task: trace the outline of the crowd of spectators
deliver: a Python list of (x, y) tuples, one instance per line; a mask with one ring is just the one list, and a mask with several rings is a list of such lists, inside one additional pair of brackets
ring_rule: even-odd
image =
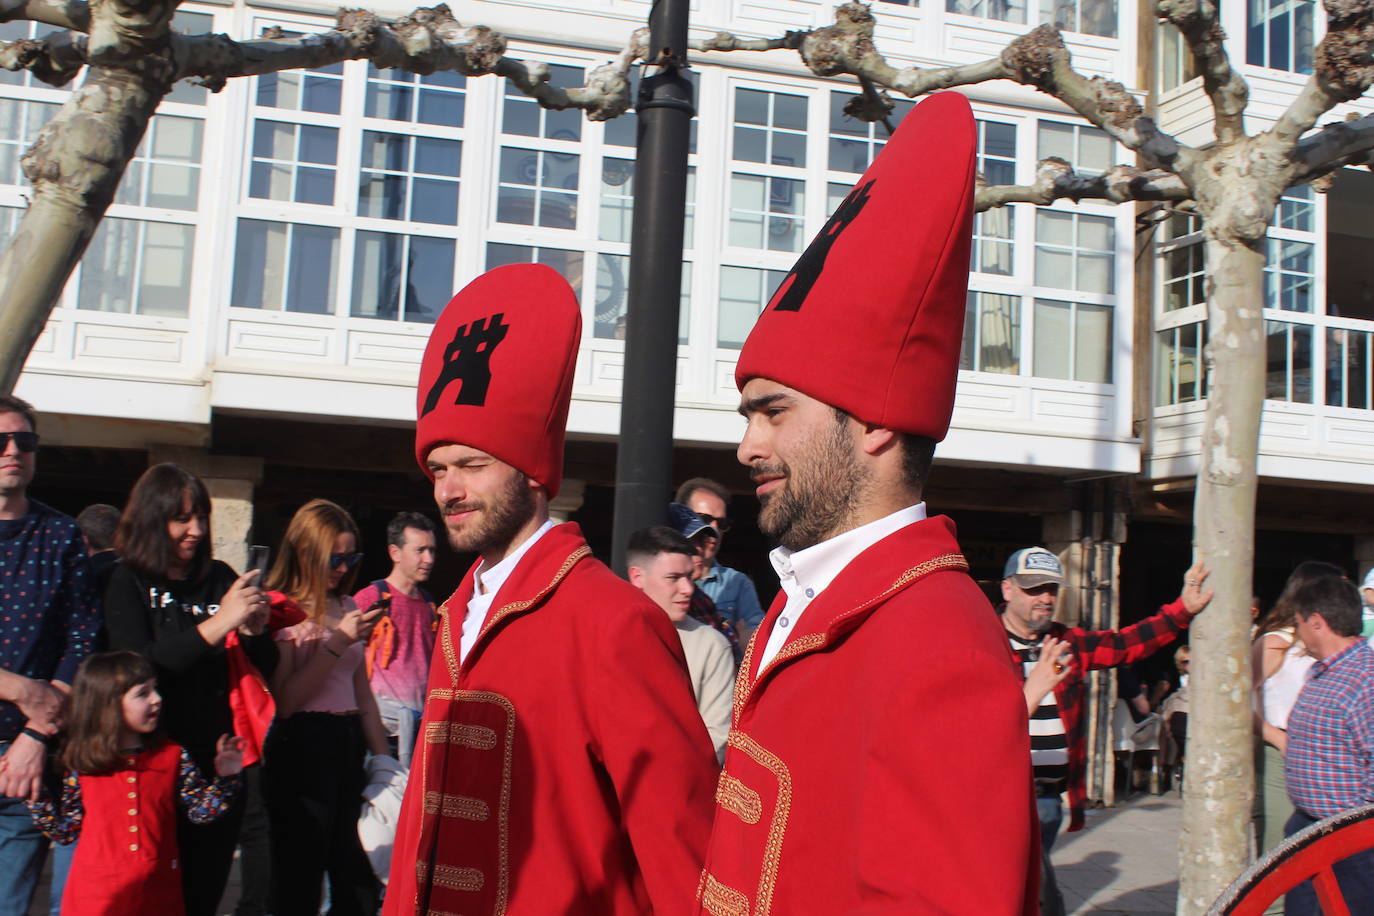
[[(0, 592), (4, 613), (0, 653), (0, 913), (27, 914), (52, 839), (52, 912), (119, 912), (120, 887), (147, 906), (201, 916), (217, 913), (237, 850), (241, 877), (237, 914), (301, 913), (373, 914), (379, 905), (386, 859), (360, 837), (358, 822), (379, 781), (400, 792), (417, 741), (438, 620), (436, 601), (425, 588), (436, 559), (436, 525), (422, 512), (400, 512), (387, 527), (388, 576), (359, 584), (359, 529), (347, 510), (323, 499), (310, 500), (292, 518), (269, 566), (239, 573), (211, 555), (211, 502), (204, 482), (178, 464), (155, 464), (136, 481), (123, 508), (93, 504), (73, 520), (27, 495), (35, 470), (38, 419), (25, 401), (0, 396)], [(1257, 785), (1253, 823), (1257, 854), (1323, 817), (1374, 801), (1374, 648), (1374, 571), (1358, 590), (1338, 566), (1307, 561), (1296, 568), (1274, 606), (1255, 620), (1253, 651)], [(1179, 599), (1130, 628), (1093, 631), (1055, 621), (1065, 573), (1055, 553), (1035, 546), (1014, 552), (1005, 563), (1000, 614), (1024, 687), (1042, 845), (1042, 913), (1063, 913), (1050, 857), (1067, 809), (1070, 831), (1083, 825), (1085, 759), (1084, 674), (1120, 667), (1120, 693), (1134, 724), (1152, 723), (1178, 764), (1186, 757), (1189, 653), (1185, 628), (1211, 599), (1205, 566), (1188, 570)], [(679, 637), (699, 713), (723, 761), (741, 649), (766, 617), (751, 579), (718, 559), (730, 523), (728, 490), (707, 478), (691, 478), (667, 507), (668, 524), (634, 532), (627, 545), (628, 579), (667, 614)], [(1366, 852), (1336, 868), (1348, 899), (1374, 900), (1374, 863)], [(1134, 663), (1166, 647), (1174, 665), (1170, 681), (1137, 677)], [(1310, 886), (1289, 895), (1287, 913), (1316, 912)], [(127, 874), (125, 884), (66, 881), (74, 860), (84, 876)]]

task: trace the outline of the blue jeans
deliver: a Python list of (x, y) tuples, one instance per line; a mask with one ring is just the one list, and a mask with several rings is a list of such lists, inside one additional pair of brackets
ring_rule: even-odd
[(60, 916), (62, 899), (74, 852), (77, 844), (73, 843), (65, 845), (53, 843), (51, 848), (52, 862), (49, 904), (49, 916)]
[[(0, 916), (26, 916), (37, 886), (49, 842), (35, 825), (22, 799), (0, 796)], [(0, 756), (9, 750), (9, 742), (0, 742)]]
[(1062, 916), (1067, 911), (1054, 874), (1050, 856), (1055, 841), (1062, 825), (1063, 809), (1059, 796), (1053, 797), (1037, 797), (1037, 807), (1040, 824), (1042, 863), (1040, 906), (1042, 916)]
[[(1332, 868), (1351, 916), (1371, 916), (1374, 912), (1374, 850), (1365, 850), (1334, 864)], [(1288, 916), (1314, 916), (1320, 912), (1312, 881), (1308, 880), (1291, 890), (1284, 899), (1284, 913)], [(1296, 810), (1285, 825), (1285, 836), (1290, 836), (1317, 822), (1300, 810)]]

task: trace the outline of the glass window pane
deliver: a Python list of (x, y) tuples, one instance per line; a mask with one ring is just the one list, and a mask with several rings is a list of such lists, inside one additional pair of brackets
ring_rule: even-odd
[[(307, 73), (304, 80), (303, 102), (302, 108), (307, 111), (334, 114), (338, 114), (340, 110), (342, 81), (338, 79), (322, 77)], [(342, 65), (330, 65), (340, 69)]]
[(364, 172), (361, 179), (358, 204), (359, 216), (389, 219), (403, 219), (405, 211), (405, 179), (400, 176)]
[(445, 225), (456, 225), (459, 194), (459, 186), (457, 182), (416, 178), (413, 182), (413, 190), (411, 219), (415, 221)]
[(337, 130), (333, 128), (300, 126), (300, 161), (318, 164), (335, 164), (337, 157)]
[(281, 310), (283, 306), (281, 294), (286, 272), (286, 253), (288, 228), (286, 224), (256, 220), (240, 219), (238, 223), (234, 277), (230, 304), (235, 307)]
[(381, 82), (369, 80), (367, 87), (364, 114), (368, 117), (404, 121), (409, 120), (414, 89), (410, 86), (389, 82)]
[(1112, 381), (1112, 307), (1080, 304), (1076, 308), (1076, 321), (1075, 366), (1074, 377), (1076, 381), (1108, 383)]
[(193, 250), (194, 226), (149, 222), (146, 227), (139, 292), (138, 313), (147, 315), (170, 316), (184, 316), (188, 314)]
[(147, 206), (162, 207), (173, 209), (196, 210), (199, 187), (200, 168), (196, 167), (156, 164), (148, 166), (148, 183)]
[(323, 205), (332, 205), (334, 201), (334, 170), (302, 167), (297, 170), (297, 186), (295, 198), (296, 202)]
[(1059, 211), (1041, 209), (1037, 211), (1036, 228), (1036, 239), (1037, 243), (1068, 247), (1074, 245), (1074, 230), (1075, 214)]
[(503, 186), (498, 190), (497, 211), (497, 222), (525, 225), (534, 225), (535, 193), (532, 189), (507, 187)]
[(461, 169), (461, 143), (457, 141), (431, 138), (417, 137), (415, 141), (415, 171), (421, 173), (457, 177)]
[(628, 284), (629, 258), (622, 255), (598, 254), (593, 328), (595, 338), (624, 340)]
[(151, 156), (160, 159), (196, 163), (200, 163), (203, 129), (203, 122), (198, 119), (158, 115), (155, 119)]
[(290, 252), (290, 268), (286, 293), (286, 307), (288, 311), (324, 314), (332, 313), (335, 294), (336, 265), (338, 253), (339, 230), (322, 227), (294, 224), (292, 228)]
[(541, 193), (539, 211), (539, 225), (547, 228), (574, 229), (576, 225), (577, 195), (573, 194), (546, 192)]
[(748, 89), (736, 89), (735, 96), (735, 122), (741, 124), (748, 124), (765, 125), (769, 124), (768, 111), (769, 93)]
[(807, 129), (807, 109), (808, 101), (807, 97), (781, 94), (774, 94), (773, 126), (781, 128), (804, 131)]
[(802, 167), (806, 166), (806, 144), (807, 140), (805, 134), (795, 134), (774, 132), (772, 136), (773, 149), (770, 160), (772, 164), (785, 166)]
[(1074, 127), (1071, 125), (1047, 121), (1041, 121), (1038, 126), (1038, 159), (1057, 157), (1072, 163), (1076, 161), (1074, 138)]
[(455, 240), (412, 236), (410, 240), (410, 255), (404, 320), (416, 322), (433, 323), (454, 293), (453, 279), (455, 252)]
[(540, 109), (537, 104), (530, 100), (511, 98), (507, 97), (504, 102), (503, 109), (503, 128), (504, 133), (526, 136), (539, 136)]
[(78, 308), (106, 312), (133, 313), (135, 309), (136, 268), (139, 262), (140, 235), (143, 226), (142, 221), (107, 217), (98, 226), (81, 263), (81, 280), (78, 295)]
[(1083, 128), (1080, 134), (1079, 158), (1076, 164), (1079, 170), (1094, 172), (1104, 172), (1113, 164), (1114, 153), (1112, 140), (1106, 133), (1099, 130)]
[(395, 319), (397, 315), (399, 288), (403, 266), (403, 237), (391, 234), (360, 231), (357, 235), (355, 247), (351, 314), (356, 317)]
[(1036, 251), (1035, 268), (1035, 281), (1036, 285), (1069, 289), (1074, 289), (1073, 256), (1069, 252), (1037, 247)]
[(1068, 303), (1043, 300), (1037, 300), (1035, 304), (1033, 358), (1033, 371), (1036, 376), (1061, 379), (1071, 379), (1071, 349), (1073, 337), (1072, 318), (1072, 305)]
[(604, 137), (606, 144), (633, 148), (637, 146), (637, 115), (633, 112), (626, 113), (605, 123)]
[(733, 158), (740, 161), (763, 162), (767, 159), (767, 133), (761, 130), (739, 127), (735, 127), (734, 132), (734, 143)]
[[(456, 127), (463, 127), (465, 112), (465, 93), (443, 91), (421, 90), (417, 120), (423, 123), (443, 126)], [(457, 79), (462, 79), (461, 75), (453, 74)]]
[(375, 168), (402, 171), (407, 168), (410, 139), (404, 135), (371, 131), (364, 131), (362, 145), (362, 165), (366, 168)]

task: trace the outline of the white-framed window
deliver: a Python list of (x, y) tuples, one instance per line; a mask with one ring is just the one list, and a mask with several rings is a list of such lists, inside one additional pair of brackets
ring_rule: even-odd
[(786, 277), (788, 270), (771, 270), (727, 265), (720, 268), (719, 281), (719, 303), (717, 317), (717, 346), (724, 348), (740, 348), (773, 293)]
[(807, 165), (806, 155), (809, 95), (742, 87), (735, 87), (733, 94), (734, 107), (726, 232), (726, 245), (736, 248), (799, 253), (806, 243)]
[(256, 198), (328, 206), (334, 206), (338, 158), (339, 129), (335, 127), (276, 121), (258, 118), (254, 125), (248, 196)]
[(1271, 237), (1266, 240), (1264, 276), (1265, 284), (1265, 306), (1283, 311), (1310, 313), (1314, 311), (1316, 281), (1315, 244), (1304, 241)]
[(29, 182), (22, 172), (21, 157), (33, 143), (42, 127), (56, 114), (60, 106), (57, 104), (0, 97), (0, 184), (26, 186)]
[(1038, 158), (1042, 160), (1051, 157), (1057, 157), (1069, 162), (1080, 175), (1090, 176), (1100, 175), (1113, 165), (1115, 155), (1114, 144), (1109, 135), (1096, 127), (1041, 119), (1037, 124)]
[(1036, 239), (1035, 282), (1037, 286), (1108, 295), (1115, 292), (1115, 221), (1112, 217), (1051, 208), (1039, 208), (1036, 212)]
[(1247, 0), (1247, 26), (1246, 59), (1248, 64), (1264, 68), (1308, 74), (1313, 70), (1314, 33), (1314, 0)]
[(452, 226), (457, 226), (462, 152), (462, 142), (458, 140), (370, 130), (364, 130), (362, 136), (361, 168), (359, 178), (358, 212), (360, 216)]
[(367, 78), (364, 117), (456, 128), (463, 128), (466, 111), (466, 77), (452, 71), (438, 71), (432, 74), (420, 75), (393, 69), (380, 70), (369, 61), (367, 65)]
[[(970, 270), (976, 272), (1010, 276), (1014, 270), (1015, 217), (1019, 207), (1010, 205), (975, 213)], [(1009, 123), (979, 118), (976, 122), (977, 136), (977, 169), (988, 185), (1011, 185), (1016, 183), (1016, 126)]]
[(157, 208), (194, 211), (198, 204), (202, 163), (204, 123), (202, 119), (158, 114), (152, 119), (141, 143), (128, 165), (115, 197), (115, 203)]
[(1025, 0), (946, 0), (946, 11), (967, 16), (1011, 22), (1022, 23), (1026, 22), (1026, 9)]
[(1266, 399), (1308, 404), (1313, 403), (1313, 326), (1306, 324), (1268, 320), (1265, 324), (1266, 346)]
[(1096, 383), (1111, 383), (1113, 379), (1113, 305), (1036, 298), (1035, 302), (1032, 374), (1041, 377)]
[(1164, 220), (1160, 228), (1163, 237), (1155, 246), (1161, 260), (1160, 273), (1163, 293), (1160, 305), (1163, 312), (1170, 312), (1204, 306), (1206, 302), (1205, 248), (1201, 230), (1201, 218), (1187, 214), (1173, 213)]
[(1045, 23), (1052, 24), (1061, 30), (1105, 37), (1117, 37), (1117, 15), (1116, 0), (1040, 0), (1039, 21)]
[(970, 290), (968, 295), (959, 369), (1012, 375), (1021, 374), (1021, 296)]
[(86, 310), (183, 318), (188, 312), (195, 230), (193, 225), (137, 219), (127, 219), (107, 215), (100, 223), (81, 262), (77, 307)]
[(1199, 75), (1195, 57), (1185, 39), (1175, 26), (1167, 22), (1157, 22), (1156, 29), (1158, 88), (1160, 92), (1167, 92), (1190, 81)]
[(372, 231), (359, 229), (355, 237), (350, 314), (356, 317), (434, 323), (453, 294), (452, 279), (454, 274), (456, 241), (451, 238), (439, 238)]
[(1196, 321), (1156, 331), (1155, 404), (1161, 406), (1197, 401), (1206, 398), (1207, 384), (1204, 355), (1207, 338), (1206, 321)]
[(334, 314), (337, 304), (337, 286), (341, 230), (336, 227), (245, 218), (238, 219), (231, 307), (317, 314)]
[(1326, 390), (1326, 405), (1358, 409), (1374, 409), (1374, 331), (1363, 331), (1346, 328), (1326, 328), (1326, 357), (1327, 367)]
[[(502, 108), (502, 143), (499, 154), (496, 222), (571, 231), (577, 228), (583, 128), (581, 111), (574, 109), (555, 111), (542, 108), (535, 99), (525, 95), (505, 80)], [(584, 68), (553, 63), (549, 68), (551, 85), (566, 89), (582, 85)]]

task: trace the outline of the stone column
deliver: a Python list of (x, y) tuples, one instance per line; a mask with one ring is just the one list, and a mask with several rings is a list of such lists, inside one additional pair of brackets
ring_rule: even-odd
[(572, 513), (580, 509), (585, 500), (586, 484), (584, 480), (572, 478), (564, 478), (561, 483), (559, 494), (549, 505), (549, 513), (552, 520), (560, 524), (568, 521)]
[(1082, 514), (1078, 509), (1045, 515), (1042, 519), (1043, 546), (1057, 555), (1064, 568), (1065, 586), (1061, 591), (1054, 619), (1069, 626), (1076, 626), (1082, 621), (1085, 608), (1084, 591), (1087, 586), (1087, 576), (1084, 567), (1084, 555)]
[(254, 488), (262, 480), (263, 462), (260, 458), (212, 455), (203, 449), (154, 445), (149, 447), (149, 463), (174, 462), (195, 473), (205, 484), (211, 499), (211, 519), (212, 549), (215, 557), (242, 573), (247, 564), (248, 547), (252, 534)]

